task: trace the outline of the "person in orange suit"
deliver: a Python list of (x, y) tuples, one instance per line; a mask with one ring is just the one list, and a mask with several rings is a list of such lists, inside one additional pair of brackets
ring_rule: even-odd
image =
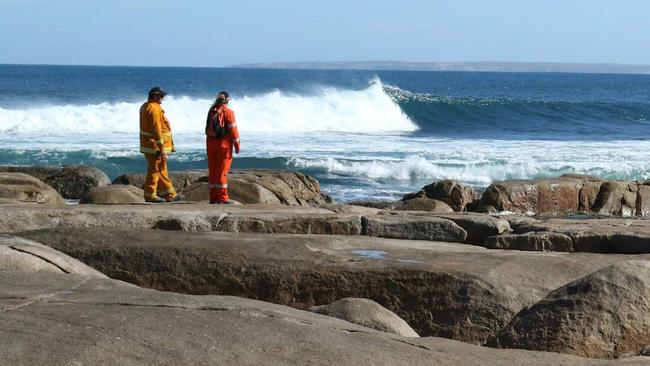
[(147, 172), (144, 185), (144, 195), (145, 201), (155, 203), (163, 203), (167, 201), (178, 201), (182, 197), (178, 196), (168, 175), (167, 164), (167, 155), (176, 151), (174, 145), (169, 121), (165, 116), (161, 103), (166, 93), (161, 87), (154, 87), (149, 92), (148, 101), (143, 104), (140, 109), (140, 152), (144, 154), (148, 164)]
[(235, 202), (229, 199), (227, 176), (232, 163), (233, 153), (233, 149), (236, 154), (240, 154), (240, 140), (235, 117), (234, 111), (228, 108), (229, 96), (228, 92), (222, 90), (217, 96), (215, 101), (208, 112), (205, 131), (209, 173), (209, 178), (210, 204), (232, 204)]

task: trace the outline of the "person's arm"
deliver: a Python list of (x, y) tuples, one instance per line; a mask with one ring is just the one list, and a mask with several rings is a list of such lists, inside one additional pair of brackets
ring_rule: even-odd
[(161, 130), (164, 119), (163, 113), (160, 107), (152, 104), (149, 108), (149, 112), (151, 115), (153, 123), (154, 134), (153, 139), (154, 139), (159, 150), (159, 156), (165, 158), (164, 145), (164, 139), (162, 134), (162, 130)]
[(236, 122), (234, 111), (230, 110), (229, 109), (228, 122), (226, 126), (230, 133), (231, 133), (234, 149), (236, 154), (240, 154), (240, 138)]

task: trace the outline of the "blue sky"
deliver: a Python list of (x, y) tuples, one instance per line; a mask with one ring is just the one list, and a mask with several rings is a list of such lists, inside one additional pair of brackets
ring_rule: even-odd
[(0, 63), (183, 66), (219, 66), (249, 62), (388, 60), (415, 61), (520, 61), (543, 62), (601, 62), (650, 64), (650, 21), (650, 0), (406, 0), (394, 1), (346, 0), (282, 0), (272, 1), (236, 0), (231, 2), (212, 0), (0, 0)]

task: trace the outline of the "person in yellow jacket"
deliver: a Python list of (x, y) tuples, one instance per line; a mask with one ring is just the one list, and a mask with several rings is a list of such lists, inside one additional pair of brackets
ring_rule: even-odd
[(168, 175), (167, 164), (167, 155), (175, 151), (169, 120), (165, 116), (161, 104), (166, 93), (161, 87), (154, 87), (149, 92), (148, 101), (143, 104), (140, 109), (140, 152), (144, 154), (148, 164), (147, 172), (144, 185), (144, 197), (147, 202), (161, 203), (180, 200), (180, 196), (178, 196)]

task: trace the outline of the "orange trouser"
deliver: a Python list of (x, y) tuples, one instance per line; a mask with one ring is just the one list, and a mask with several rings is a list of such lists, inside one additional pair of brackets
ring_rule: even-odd
[(207, 151), (209, 175), (209, 182), (210, 202), (229, 201), (228, 190), (227, 175), (230, 169), (232, 162), (232, 147), (223, 147), (220, 143), (216, 143), (214, 139), (208, 138), (206, 143), (207, 147)]
[(176, 192), (171, 181), (168, 176), (167, 164), (167, 160), (153, 154), (144, 154), (148, 163), (148, 167), (144, 185), (144, 198), (148, 201), (160, 197), (170, 200), (176, 196)]

